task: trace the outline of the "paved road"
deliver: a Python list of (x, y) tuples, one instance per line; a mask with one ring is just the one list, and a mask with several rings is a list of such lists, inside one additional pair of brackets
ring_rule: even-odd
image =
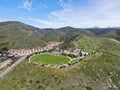
[(10, 72), (18, 65), (23, 61), (26, 60), (27, 56), (24, 56), (22, 57), (17, 61), (9, 67), (3, 72), (0, 74), (0, 78), (2, 78)]
[(113, 39), (109, 39), (118, 43), (120, 43), (120, 41)]

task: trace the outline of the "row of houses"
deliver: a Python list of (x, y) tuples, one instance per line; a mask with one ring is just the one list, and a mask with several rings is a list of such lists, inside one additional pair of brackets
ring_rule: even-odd
[(59, 50), (59, 49), (52, 52), (50, 53), (57, 55), (63, 55), (63, 54), (67, 55), (71, 55), (80, 56), (85, 56), (90, 54), (88, 52), (84, 52), (84, 50), (79, 48), (77, 48), (73, 50)]
[(13, 54), (8, 51), (4, 51), (0, 52), (0, 58), (14, 58), (15, 57), (14, 54)]
[(57, 42), (53, 41), (51, 42), (45, 43), (47, 44), (43, 47), (39, 47), (34, 49), (28, 49), (14, 50), (9, 50), (9, 52), (15, 55), (21, 56), (25, 55), (29, 55), (33, 53), (42, 52), (51, 50), (63, 43), (64, 42)]

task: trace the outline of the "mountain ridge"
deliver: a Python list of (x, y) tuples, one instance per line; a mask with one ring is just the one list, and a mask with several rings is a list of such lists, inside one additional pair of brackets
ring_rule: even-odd
[(17, 21), (6, 21), (4, 22), (0, 22), (0, 47), (17, 48), (15, 49), (26, 48), (31, 48), (41, 46), (45, 44), (46, 42), (51, 41), (68, 41), (71, 39), (69, 38), (74, 39), (74, 37), (79, 37), (77, 36), (82, 35), (94, 37), (94, 36), (97, 37), (114, 38), (112, 39), (120, 40), (120, 29), (112, 28), (81, 28), (76, 28), (69, 26), (58, 28), (57, 29), (51, 28), (46, 28), (42, 29), (34, 27), (35, 26), (28, 25), (24, 23)]

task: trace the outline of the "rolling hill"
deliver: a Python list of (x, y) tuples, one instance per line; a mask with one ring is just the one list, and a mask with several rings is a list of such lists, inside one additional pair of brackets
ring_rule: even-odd
[(97, 36), (102, 37), (113, 38), (120, 41), (120, 29), (118, 28), (90, 28), (92, 29), (87, 29), (87, 30), (92, 32), (93, 33)]
[[(49, 28), (43, 29), (37, 28), (20, 22), (16, 21), (8, 21), (4, 22), (1, 22), (0, 25), (0, 48), (4, 47), (17, 49), (24, 48), (32, 48), (44, 45), (46, 42), (54, 40), (55, 41), (65, 41), (67, 43), (75, 40), (76, 39), (81, 38), (81, 34), (82, 36), (95, 37), (102, 37), (113, 38), (119, 40), (120, 38), (120, 29), (116, 28), (91, 28), (89, 29), (75, 28), (69, 26), (56, 29)], [(71, 46), (72, 44), (71, 42), (71, 44), (69, 43)], [(81, 40), (83, 41), (82, 38)]]
[[(41, 44), (45, 42), (40, 38), (44, 36), (43, 30), (42, 32), (40, 29), (24, 24), (20, 22), (13, 21), (9, 21), (7, 22), (1, 22), (0, 25), (0, 35), (1, 33), (0, 38), (0, 45), (1, 47), (16, 48), (14, 49), (21, 48), (30, 48), (34, 46), (39, 45), (43, 45)], [(35, 44), (36, 42), (36, 45)]]
[(120, 88), (120, 82), (119, 84), (120, 76), (120, 44), (108, 39), (102, 39), (98, 41), (103, 45), (100, 45), (98, 49), (100, 53), (97, 54), (92, 56), (88, 56), (78, 63), (74, 65), (69, 67), (70, 68), (60, 69), (56, 70), (56, 69), (42, 67), (40, 66), (28, 63), (28, 61), (27, 60), (23, 62), (18, 66), (11, 72), (1, 80), (0, 81), (0, 86), (2, 90), (7, 90), (11, 89), (18, 90), (22, 89), (25, 90), (72, 90), (70, 89), (75, 90), (119, 90)]
[(9, 21), (5, 22), (1, 22), (0, 25), (0, 48), (5, 47), (18, 49), (21, 48), (31, 48), (44, 45), (44, 43), (45, 43), (52, 40), (59, 41), (64, 41), (64, 42), (61, 46), (61, 48), (66, 49), (78, 47), (79, 48), (83, 48), (87, 51), (90, 50), (94, 50), (98, 52), (95, 55), (89, 56), (85, 58), (79, 62), (74, 65), (69, 67), (70, 68), (66, 68), (55, 70), (57, 69), (47, 68), (43, 67), (29, 63), (28, 64), (28, 60), (24, 61), (11, 72), (1, 80), (0, 81), (0, 86), (1, 90), (11, 90), (9, 89), (16, 90), (72, 90), (120, 90), (120, 43), (113, 41), (115, 40), (108, 39), (111, 38), (119, 40), (120, 40), (120, 32), (119, 28), (93, 28), (85, 29), (69, 27), (65, 27), (57, 29), (48, 28), (44, 29), (35, 28), (35, 27), (19, 22), (15, 21)]
[(0, 25), (0, 47), (5, 47), (17, 49), (24, 48), (31, 48), (41, 46), (45, 44), (45, 42), (53, 40), (57, 40), (56, 41), (60, 38), (58, 37), (61, 36), (61, 32), (60, 34), (59, 31), (56, 31), (52, 29), (47, 30), (49, 29), (41, 29), (28, 25), (25, 24), (17, 21), (8, 21), (6, 22), (1, 22)]

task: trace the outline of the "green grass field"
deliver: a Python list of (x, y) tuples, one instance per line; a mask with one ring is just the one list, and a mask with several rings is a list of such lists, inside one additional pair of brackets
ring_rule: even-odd
[(54, 64), (52, 65), (59, 64), (64, 64), (68, 62), (69, 62), (70, 59), (69, 58), (64, 56), (60, 56), (49, 54), (38, 54), (40, 55), (35, 55), (30, 58), (30, 61), (33, 62), (47, 64)]

